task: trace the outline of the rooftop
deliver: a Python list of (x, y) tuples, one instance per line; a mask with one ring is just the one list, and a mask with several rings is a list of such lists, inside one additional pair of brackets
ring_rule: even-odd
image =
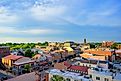
[(33, 63), (36, 61), (34, 60), (29, 60), (31, 61), (27, 61), (18, 63), (12, 63), (15, 65), (20, 65), (24, 64)]
[(65, 62), (64, 61), (64, 65), (68, 67), (69, 67), (69, 69), (81, 71), (86, 72), (88, 72), (88, 67), (84, 66), (71, 65), (69, 63)]
[(33, 73), (24, 74), (11, 79), (5, 80), (6, 81), (36, 81), (35, 76), (35, 72), (31, 72)]
[(13, 60), (17, 60), (23, 57), (23, 56), (11, 55), (7, 55), (9, 56), (4, 57), (4, 59)]
[(71, 78), (75, 80), (81, 80), (82, 79), (84, 81), (91, 81), (88, 79), (83, 77), (85, 76), (81, 76), (79, 73), (75, 73), (67, 71), (63, 71), (56, 69), (51, 69), (47, 71), (49, 73), (53, 75), (59, 75), (65, 77)]
[(10, 48), (10, 46), (0, 46), (0, 48)]

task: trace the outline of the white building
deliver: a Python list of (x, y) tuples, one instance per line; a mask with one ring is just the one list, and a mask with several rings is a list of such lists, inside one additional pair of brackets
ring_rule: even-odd
[(60, 76), (60, 77), (64, 78), (64, 81), (93, 81), (87, 78), (84, 78), (84, 76), (81, 76), (79, 73), (75, 73), (67, 71), (63, 71), (56, 69), (51, 69), (46, 72), (49, 74), (48, 81), (51, 81), (52, 77), (56, 75)]
[(92, 69), (88, 69), (88, 75), (90, 75), (90, 78), (94, 81), (121, 81), (121, 73), (113, 73), (108, 70), (104, 69), (106, 70), (99, 68), (94, 69), (96, 70)]

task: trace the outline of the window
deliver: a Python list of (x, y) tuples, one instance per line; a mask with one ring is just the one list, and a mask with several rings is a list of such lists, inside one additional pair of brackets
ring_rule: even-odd
[(100, 77), (96, 77), (96, 80), (100, 80)]
[(77, 81), (79, 80), (75, 80), (73, 81)]
[(66, 80), (67, 81), (71, 81), (68, 77)]
[(105, 78), (104, 81), (109, 81), (109, 79)]
[(90, 78), (92, 78), (92, 75), (90, 75)]

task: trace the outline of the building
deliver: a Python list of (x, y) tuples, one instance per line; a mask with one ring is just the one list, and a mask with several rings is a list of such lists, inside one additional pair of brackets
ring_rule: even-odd
[(75, 43), (71, 41), (66, 41), (68, 42), (64, 42), (64, 47), (71, 47), (74, 43), (75, 45)]
[(93, 81), (121, 81), (121, 73), (120, 72), (116, 72), (114, 73), (107, 69), (97, 68), (91, 68), (93, 69), (88, 69), (88, 74)]
[(32, 73), (25, 74), (18, 76), (17, 77), (6, 80), (4, 81), (40, 81), (38, 80), (37, 79), (35, 73), (36, 72), (32, 72)]
[(9, 55), (2, 58), (2, 63), (7, 67), (11, 67), (13, 64), (14, 63), (19, 59), (23, 57), (24, 56), (11, 55)]
[(97, 60), (106, 61), (107, 60), (105, 55), (96, 55), (85, 53), (79, 55), (82, 57), (90, 60), (92, 59), (93, 60)]
[(43, 54), (36, 54), (32, 59), (36, 60), (37, 61), (43, 61), (47, 60), (46, 56)]
[(121, 49), (121, 44), (117, 44), (117, 48), (120, 49)]
[(8, 46), (0, 46), (0, 60), (3, 56), (4, 57), (10, 54), (10, 47)]
[(103, 41), (102, 43), (102, 47), (111, 47), (114, 43), (114, 41)]
[(81, 59), (79, 60), (80, 59), (76, 60), (77, 61), (73, 64), (79, 66), (84, 66), (90, 68), (94, 68), (99, 67), (103, 68), (108, 69), (109, 66), (107, 62), (105, 61), (91, 60), (83, 60)]
[(115, 52), (112, 50), (105, 50), (97, 49), (99, 50), (95, 49), (91, 49), (89, 50), (85, 50), (84, 53), (92, 54), (99, 55), (110, 56)]
[(57, 43), (55, 42), (50, 42), (49, 41), (48, 46), (51, 47), (57, 46)]
[(69, 64), (66, 60), (64, 63), (65, 67), (66, 65), (66, 70), (72, 72), (80, 73), (84, 74), (88, 74), (88, 67), (86, 66), (82, 66), (71, 64)]
[[(52, 81), (52, 79), (60, 78), (60, 81), (92, 81), (90, 79), (86, 78), (78, 73), (75, 73), (63, 70), (53, 69), (51, 69), (45, 72), (47, 73), (46, 77), (46, 81)], [(59, 79), (57, 80), (59, 81)], [(55, 79), (55, 81), (56, 81), (56, 80)]]

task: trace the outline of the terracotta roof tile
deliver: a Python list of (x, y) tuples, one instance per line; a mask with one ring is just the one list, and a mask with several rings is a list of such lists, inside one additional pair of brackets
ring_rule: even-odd
[(12, 60), (16, 60), (22, 58), (23, 56), (11, 55), (7, 55), (9, 56), (4, 57), (4, 59)]

